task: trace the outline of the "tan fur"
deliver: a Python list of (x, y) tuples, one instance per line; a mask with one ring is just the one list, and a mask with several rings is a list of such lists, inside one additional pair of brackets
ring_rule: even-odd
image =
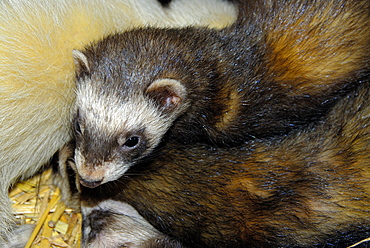
[[(278, 19), (280, 23), (266, 23), (265, 27), (267, 36), (266, 39), (267, 49), (266, 58), (269, 62), (268, 72), (276, 76), (276, 81), (287, 82), (285, 86), (289, 89), (292, 94), (308, 94), (314, 92), (326, 90), (326, 89), (348, 77), (349, 72), (355, 72), (359, 69), (365, 67), (367, 63), (365, 59), (368, 55), (364, 50), (370, 46), (370, 14), (366, 13), (358, 14), (364, 9), (369, 9), (369, 1), (364, 1), (344, 2), (332, 0), (326, 1), (313, 1), (311, 5), (306, 6), (302, 13), (293, 13), (287, 9), (280, 12), (274, 18)], [(322, 10), (318, 16), (317, 12), (318, 9)]]
[(241, 106), (240, 102), (242, 101), (242, 97), (240, 93), (237, 92), (239, 91), (231, 86), (223, 90), (220, 94), (222, 100), (226, 99), (224, 105), (225, 103), (225, 107), (221, 115), (216, 118), (217, 122), (214, 124), (216, 129), (220, 132), (227, 132), (229, 128), (232, 124), (241, 114), (242, 109)]
[[(289, 118), (293, 120), (285, 126), (297, 126), (302, 119), (318, 116), (324, 105), (330, 102), (329, 97), (339, 97), (342, 91), (359, 83), (369, 75), (370, 43), (370, 1), (340, 1), (336, 0), (322, 1), (317, 0), (309, 1), (304, 0), (292, 1), (257, 0), (251, 2), (235, 0), (239, 3), (241, 11), (240, 19), (244, 20), (243, 15), (251, 17), (250, 25), (252, 32), (248, 30), (246, 37), (251, 37), (255, 33), (262, 32), (261, 36), (257, 38), (263, 45), (252, 49), (260, 49), (260, 57), (256, 56), (251, 60), (252, 68), (245, 69), (245, 74), (254, 69), (258, 71), (257, 75), (248, 77), (245, 84), (247, 88), (250, 84), (259, 86), (243, 95), (243, 90), (234, 89), (235, 79), (230, 77), (224, 85), (232, 85), (219, 93), (220, 99), (216, 99), (214, 103), (224, 105), (224, 110), (215, 118), (210, 118), (215, 124), (207, 129), (215, 128), (216, 136), (226, 133), (230, 137), (241, 130), (256, 129), (250, 132), (245, 131), (245, 136), (258, 137), (265, 137), (264, 133), (277, 133), (280, 128), (279, 123), (287, 123)], [(313, 98), (327, 95), (320, 104), (314, 103)], [(258, 89), (265, 89), (265, 98), (258, 95)], [(236, 123), (246, 123), (246, 127), (237, 127)], [(255, 106), (264, 106), (265, 112)], [(295, 103), (287, 98), (298, 99)], [(244, 113), (248, 118), (241, 119)], [(260, 99), (269, 99), (263, 103)], [(244, 40), (240, 39), (239, 43), (243, 44)], [(296, 109), (306, 109), (303, 112)], [(232, 95), (237, 95), (237, 97), (228, 97)], [(269, 113), (273, 118), (269, 120)], [(237, 33), (233, 36), (242, 35)]]

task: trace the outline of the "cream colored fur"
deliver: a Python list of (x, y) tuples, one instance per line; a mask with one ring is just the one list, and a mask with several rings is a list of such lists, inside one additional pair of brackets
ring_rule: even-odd
[(2, 242), (1, 237), (11, 229), (12, 219), (10, 204), (7, 195), (8, 187), (14, 183), (17, 179), (31, 176), (66, 142), (70, 139), (70, 126), (71, 114), (70, 107), (74, 99), (74, 65), (72, 55), (72, 49), (80, 49), (91, 41), (98, 39), (108, 33), (126, 30), (132, 27), (147, 25), (165, 26), (206, 25), (220, 28), (233, 22), (236, 17), (236, 11), (233, 6), (221, 0), (176, 0), (169, 9), (164, 9), (154, 0), (52, 0), (48, 1), (26, 0), (1, 0), (0, 6), (0, 186), (0, 247)]
[[(104, 229), (97, 233), (95, 238), (91, 243), (87, 243), (86, 239), (82, 240), (86, 243), (81, 244), (83, 248), (114, 248), (118, 247), (141, 248), (144, 243), (153, 238), (159, 238), (163, 235), (149, 223), (130, 205), (122, 202), (111, 200), (106, 200), (93, 207), (86, 207), (82, 206), (82, 211), (84, 216), (89, 216), (93, 211), (110, 212), (106, 225), (104, 225)], [(85, 223), (84, 234), (86, 237), (90, 235), (90, 232), (95, 232), (91, 228), (90, 223)], [(85, 218), (85, 222), (89, 219)]]

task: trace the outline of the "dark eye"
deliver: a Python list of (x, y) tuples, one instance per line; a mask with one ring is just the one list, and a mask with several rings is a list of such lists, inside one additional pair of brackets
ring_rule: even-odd
[(139, 144), (140, 138), (136, 136), (134, 136), (130, 137), (128, 140), (127, 138), (126, 142), (122, 145), (127, 147), (129, 148), (133, 148), (137, 146)]
[(147, 149), (147, 143), (146, 138), (141, 130), (137, 131), (128, 133), (121, 133), (117, 138), (117, 143), (119, 146), (120, 152), (124, 152), (124, 156), (129, 156), (132, 158), (136, 156), (138, 156)]

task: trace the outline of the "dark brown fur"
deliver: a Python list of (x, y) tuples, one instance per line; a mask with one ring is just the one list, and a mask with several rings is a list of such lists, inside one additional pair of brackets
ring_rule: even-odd
[[(199, 144), (181, 145), (175, 141), (209, 140), (212, 144), (238, 144), (252, 137), (262, 138), (277, 134), (283, 134), (313, 121), (318, 121), (338, 100), (369, 77), (370, 19), (369, 1), (342, 0), (324, 1), (259, 1), (241, 4), (241, 20), (231, 27), (220, 31), (205, 29), (141, 29), (111, 36), (89, 47), (84, 53), (87, 57), (89, 69), (80, 71), (80, 78), (94, 78), (97, 92), (117, 97), (124, 102), (138, 92), (145, 93), (152, 81), (161, 78), (176, 79), (185, 85), (187, 97), (184, 101), (187, 105), (170, 130), (168, 140), (159, 154), (153, 154), (134, 166), (119, 180), (97, 188), (83, 190), (84, 205), (94, 204), (105, 198), (127, 202), (132, 205), (153, 225), (162, 232), (191, 247), (270, 247), (281, 246), (298, 247), (345, 246), (370, 235), (368, 216), (370, 210), (367, 166), (370, 158), (368, 125), (370, 111), (368, 86), (357, 95), (353, 94), (343, 99), (331, 112), (325, 123), (314, 125), (291, 134), (284, 140), (256, 141), (232, 148), (217, 148)], [(79, 131), (79, 140), (90, 140), (103, 136), (89, 144), (97, 151), (105, 150), (107, 154), (117, 146), (116, 137), (102, 133), (84, 136), (83, 131), (91, 132), (95, 128), (84, 126)], [(147, 98), (162, 99), (166, 92), (162, 90), (158, 94)], [(114, 116), (114, 122), (127, 117)], [(90, 154), (94, 160), (100, 160), (94, 154)], [(167, 108), (163, 115), (171, 113)], [(87, 184), (97, 186), (100, 182)]]
[(186, 87), (188, 107), (175, 123), (169, 133), (171, 138), (184, 141), (208, 140), (212, 143), (228, 145), (241, 143), (251, 138), (267, 137), (277, 134), (284, 134), (297, 127), (319, 119), (335, 101), (369, 74), (370, 46), (370, 9), (368, 0), (334, 0), (328, 1), (310, 0), (277, 1), (266, 0), (262, 1), (240, 1), (240, 17), (235, 25), (220, 31), (201, 28), (167, 29), (140, 29), (110, 36), (87, 48), (84, 52), (87, 56), (91, 71), (88, 76), (100, 83), (92, 86), (101, 88), (102, 94), (110, 94), (121, 95), (122, 102), (126, 101), (132, 93), (141, 91), (143, 95), (149, 84), (159, 78), (170, 78), (179, 80)]
[(272, 141), (257, 141), (233, 148), (213, 148), (203, 145), (186, 146), (169, 142), (152, 161), (136, 165), (118, 181), (106, 184), (94, 189), (84, 188), (82, 193), (83, 207), (93, 206), (103, 199), (111, 199), (126, 202), (135, 207), (140, 214), (159, 230), (189, 247), (345, 247), (370, 236), (370, 174), (369, 170), (370, 160), (370, 90), (366, 83), (358, 90), (340, 100), (326, 118), (318, 124), (292, 134), (284, 139)]

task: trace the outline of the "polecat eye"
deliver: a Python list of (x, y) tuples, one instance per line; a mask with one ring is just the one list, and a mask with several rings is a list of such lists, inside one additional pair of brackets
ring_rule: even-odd
[(118, 136), (117, 142), (120, 148), (121, 152), (127, 153), (126, 154), (125, 156), (129, 154), (134, 157), (135, 156), (139, 155), (143, 152), (144, 152), (147, 146), (147, 142), (145, 137), (140, 130), (136, 132), (133, 132), (129, 134), (125, 133), (122, 133), (122, 134)]
[(128, 139), (127, 138), (126, 142), (122, 145), (129, 148), (134, 148), (139, 144), (140, 140), (141, 139), (137, 136), (133, 136)]

